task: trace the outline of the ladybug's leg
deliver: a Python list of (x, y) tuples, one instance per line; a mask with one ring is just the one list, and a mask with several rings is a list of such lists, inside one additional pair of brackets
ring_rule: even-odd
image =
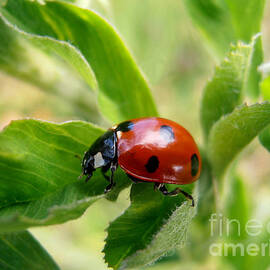
[(106, 172), (110, 169), (111, 165), (110, 162), (109, 164), (101, 168), (102, 175), (103, 175), (106, 180), (110, 182), (110, 178), (107, 174), (106, 176)]
[(107, 187), (106, 187), (104, 192), (107, 193), (115, 186), (115, 182), (113, 181), (114, 173), (116, 170), (118, 165), (116, 161), (115, 163), (113, 162), (112, 162), (110, 167), (111, 173), (111, 175), (109, 179), (110, 183)]
[(162, 195), (174, 196), (179, 194), (180, 193), (181, 193), (188, 199), (192, 201), (191, 207), (192, 205), (194, 208), (195, 203), (194, 205), (194, 200), (192, 196), (183, 190), (179, 188), (179, 187), (170, 192), (169, 192), (164, 184), (159, 183), (155, 183), (155, 188), (159, 190), (164, 194)]
[(163, 184), (159, 183), (154, 183), (154, 190), (157, 191), (155, 190), (160, 190), (160, 189)]
[[(110, 150), (112, 150), (112, 152), (110, 154), (110, 158), (111, 162), (109, 163), (108, 168), (110, 168), (111, 172), (111, 174), (109, 180), (110, 184), (105, 188), (104, 192), (107, 193), (115, 186), (115, 182), (113, 180), (114, 176), (114, 172), (115, 172), (118, 166), (117, 148), (117, 138), (116, 131), (114, 131), (113, 134), (113, 139), (110, 141), (109, 146)], [(104, 168), (104, 172), (103, 174), (106, 179), (108, 179), (105, 174), (106, 170), (106, 168)]]
[(85, 180), (86, 184), (92, 176), (92, 172), (88, 174)]

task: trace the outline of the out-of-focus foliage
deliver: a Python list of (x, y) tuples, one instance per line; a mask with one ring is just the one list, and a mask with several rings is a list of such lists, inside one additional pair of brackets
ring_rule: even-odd
[[(252, 216), (252, 207), (253, 207), (250, 203), (250, 199), (252, 195), (248, 191), (242, 178), (233, 172), (231, 172), (230, 186), (227, 193), (225, 214), (227, 219), (234, 220), (238, 220), (240, 225), (233, 224), (230, 228), (229, 234), (224, 237), (224, 241), (227, 241), (235, 244), (239, 243), (243, 243), (248, 240), (248, 235), (245, 229), (245, 225), (249, 220)], [(239, 269), (249, 269), (249, 260), (248, 255), (244, 257), (238, 256), (233, 256), (232, 250), (229, 250), (228, 256), (223, 259), (226, 260), (235, 267)]]
[[(229, 49), (230, 43), (235, 43), (240, 40), (249, 43), (253, 35), (259, 33), (265, 4), (265, 0), (253, 1), (255, 0), (241, 0), (237, 1), (231, 0), (222, 0), (218, 1), (208, 0), (205, 1), (201, 0), (190, 1), (186, 0), (185, 3), (193, 20), (202, 34), (213, 48), (212, 52), (217, 54), (219, 58), (222, 58)], [(258, 84), (261, 79), (261, 77), (256, 68), (262, 61), (263, 56), (261, 40), (256, 45), (253, 53), (255, 65), (251, 66), (251, 72), (248, 78), (249, 82), (246, 86), (248, 95), (256, 99), (259, 95), (259, 89)]]
[[(91, 69), (78, 51), (67, 43), (60, 43), (55, 40), (39, 37), (35, 38), (25, 33), (19, 32), (13, 29), (5, 23), (0, 16), (0, 66), (2, 70), (11, 75), (36, 85), (46, 93), (59, 97), (69, 103), (77, 113), (81, 115), (84, 119), (93, 120), (97, 119), (97, 113), (94, 109), (94, 102), (90, 99), (94, 97), (87, 90), (87, 85), (83, 82), (78, 73), (73, 70), (70, 64), (69, 66), (55, 54), (52, 54), (52, 47), (60, 54), (65, 56), (71, 63), (74, 67), (78, 67), (79, 71), (93, 88), (96, 84)], [(42, 43), (46, 43), (41, 46), (33, 46), (33, 40), (36, 45)], [(89, 108), (92, 115), (89, 115)]]
[[(270, 126), (267, 126), (261, 133), (259, 137), (259, 139), (262, 145), (270, 152)], [(262, 81), (261, 85), (262, 93), (264, 100), (269, 101), (270, 101), (270, 77), (268, 77)]]
[[(88, 10), (76, 8), (75, 6), (55, 1), (50, 1), (43, 5), (37, 2), (32, 2), (20, 0), (16, 1), (10, 0), (1, 8), (1, 18), (10, 28), (29, 40), (48, 51), (52, 51), (69, 63), (74, 68), (75, 68), (84, 79), (91, 87), (95, 86), (95, 78), (98, 84), (99, 92), (98, 98), (100, 109), (104, 116), (110, 120), (116, 122), (131, 118), (142, 116), (156, 116), (157, 112), (145, 80), (123, 43), (115, 31), (108, 23), (95, 13)], [(13, 49), (10, 42), (10, 49)], [(33, 21), (38, 22), (33, 25)]]
[(185, 0), (185, 3), (193, 20), (200, 30), (216, 51), (218, 53), (222, 56), (228, 51), (231, 42), (235, 42), (239, 40), (249, 42), (253, 35), (260, 32), (260, 27), (264, 10), (265, 0), (260, 0), (256, 1), (250, 0), (241, 0), (237, 1), (231, 0), (221, 0), (217, 1), (211, 0), (197, 0), (191, 1)]
[(0, 234), (0, 248), (1, 252), (0, 259), (0, 265), (1, 269), (5, 270), (14, 269), (21, 269), (54, 270), (58, 270), (60, 269), (44, 249), (40, 245), (32, 235), (25, 231), (20, 232), (5, 234)]
[(270, 152), (270, 128), (269, 126), (265, 128), (260, 134), (259, 138), (262, 145)]

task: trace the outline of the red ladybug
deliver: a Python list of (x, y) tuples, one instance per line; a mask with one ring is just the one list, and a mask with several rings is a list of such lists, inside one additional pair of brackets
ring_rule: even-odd
[[(85, 154), (82, 163), (83, 175), (87, 175), (86, 182), (90, 179), (93, 173), (97, 168), (101, 168), (103, 175), (110, 183), (105, 189), (105, 193), (111, 190), (114, 185), (114, 173), (119, 165), (126, 173), (132, 181), (154, 182), (154, 187), (159, 190), (165, 195), (176, 195), (180, 193), (184, 194), (187, 198), (192, 200), (192, 205), (194, 205), (194, 201), (191, 195), (178, 188), (170, 192), (166, 188), (165, 183), (172, 184), (188, 184), (193, 182), (199, 177), (201, 169), (201, 160), (198, 148), (194, 140), (188, 131), (180, 125), (170, 120), (153, 117), (151, 118), (139, 118), (123, 122), (111, 128), (96, 140)], [(110, 168), (111, 174), (110, 177), (105, 174)]]

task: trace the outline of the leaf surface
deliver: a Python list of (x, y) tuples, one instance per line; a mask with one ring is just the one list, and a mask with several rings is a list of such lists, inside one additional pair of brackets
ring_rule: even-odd
[(245, 105), (235, 109), (232, 113), (220, 119), (213, 127), (210, 134), (208, 152), (213, 168), (214, 174), (219, 178), (223, 175), (227, 167), (234, 157), (260, 133), (270, 122), (270, 104), (266, 102), (261, 104), (256, 104), (249, 106)]
[[(270, 125), (269, 125), (260, 133), (259, 138), (260, 143), (270, 152)], [(263, 80), (261, 84), (262, 95), (265, 101), (270, 101), (270, 78), (269, 76)]]
[[(238, 175), (236, 173), (233, 168), (230, 174), (229, 185), (229, 190), (226, 197), (225, 204), (225, 214), (227, 221), (236, 221), (234, 223), (232, 222), (228, 225), (227, 232), (223, 234), (224, 242), (227, 243), (240, 244), (244, 246), (248, 244), (248, 239), (250, 236), (246, 228), (246, 224), (252, 219), (253, 214), (253, 207), (254, 203), (252, 194), (248, 191), (248, 184)], [(225, 246), (223, 253), (227, 252), (227, 256), (223, 256), (226, 263), (230, 263), (234, 268), (239, 269), (246, 269), (250, 267), (250, 257), (248, 253), (243, 256), (235, 256), (235, 255), (231, 248), (225, 251)]]
[[(75, 155), (83, 156), (84, 153), (99, 135), (104, 134), (104, 130), (90, 124), (80, 121), (67, 122), (62, 124), (55, 124), (43, 121), (29, 119), (25, 120), (14, 121), (0, 133), (0, 204), (0, 231), (8, 231), (21, 230), (31, 226), (36, 226), (61, 223), (71, 219), (79, 217), (91, 203), (104, 196), (104, 189), (108, 183), (98, 170), (94, 175), (86, 185), (83, 180), (79, 181), (77, 179), (81, 171), (81, 166), (80, 161)], [(116, 197), (120, 190), (128, 185), (129, 181), (119, 169), (116, 175), (117, 186), (110, 195), (110, 197)]]
[(190, 202), (182, 202), (185, 200), (182, 195), (174, 197), (166, 197), (159, 192), (155, 192), (152, 185), (148, 183), (139, 183), (132, 186), (131, 193), (131, 205), (123, 214), (110, 224), (104, 250), (105, 256), (105, 260), (109, 266), (118, 269), (132, 268), (146, 265), (155, 262), (157, 259), (178, 247), (184, 246), (187, 240), (187, 233), (190, 222), (196, 212), (196, 208), (190, 206)]
[(236, 46), (232, 46), (230, 51), (227, 56), (220, 65), (216, 67), (215, 73), (212, 79), (207, 84), (204, 90), (201, 107), (201, 121), (205, 137), (207, 139), (210, 131), (214, 123), (222, 116), (232, 112), (235, 107), (240, 104), (249, 84), (250, 75), (257, 63), (253, 57), (256, 44), (261, 41), (259, 36), (255, 36), (250, 44), (245, 44), (239, 41)]
[(259, 138), (259, 140), (264, 147), (270, 152), (270, 126), (268, 126), (260, 133)]

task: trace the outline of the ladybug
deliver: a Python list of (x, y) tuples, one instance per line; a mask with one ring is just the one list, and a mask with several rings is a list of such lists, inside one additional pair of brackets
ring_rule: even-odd
[[(139, 118), (123, 122), (111, 128), (96, 140), (85, 154), (82, 163), (82, 176), (87, 174), (86, 182), (90, 179), (93, 173), (97, 168), (101, 168), (102, 173), (109, 183), (105, 190), (105, 193), (109, 192), (115, 184), (114, 179), (114, 173), (119, 165), (125, 172), (130, 179), (135, 182), (154, 182), (154, 188), (159, 190), (165, 195), (173, 196), (181, 193), (188, 199), (192, 200), (192, 206), (194, 206), (194, 201), (191, 195), (187, 193), (178, 187), (169, 193), (164, 183), (173, 184), (188, 184), (193, 182), (199, 177), (201, 169), (201, 160), (198, 148), (194, 140), (188, 131), (180, 125), (170, 120), (154, 117), (149, 118)], [(112, 171), (110, 177), (105, 174), (108, 170)]]

